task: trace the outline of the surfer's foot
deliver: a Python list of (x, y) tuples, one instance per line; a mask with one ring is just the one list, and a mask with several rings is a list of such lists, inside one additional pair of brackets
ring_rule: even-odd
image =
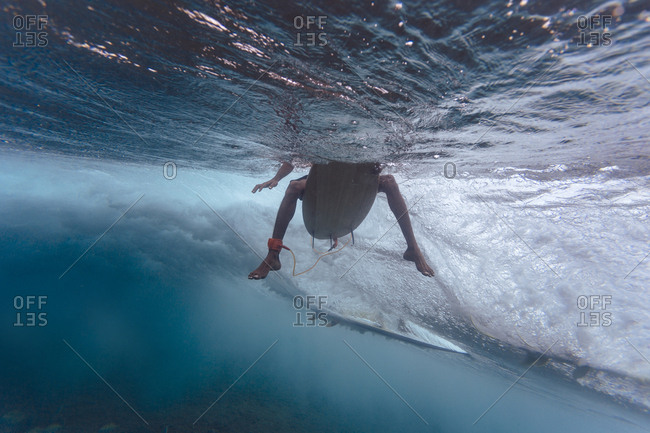
[(412, 249), (410, 248), (406, 250), (403, 256), (404, 259), (410, 261), (415, 262), (417, 270), (421, 272), (424, 276), (433, 277), (435, 273), (427, 263), (421, 251), (417, 247)]
[(281, 263), (279, 257), (279, 252), (275, 251), (269, 251), (266, 257), (256, 270), (250, 273), (248, 277), (250, 279), (264, 279), (272, 269), (275, 271), (281, 269)]

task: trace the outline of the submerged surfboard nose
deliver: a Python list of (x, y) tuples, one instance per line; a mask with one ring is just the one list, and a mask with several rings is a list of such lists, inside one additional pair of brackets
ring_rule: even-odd
[(379, 176), (376, 163), (360, 163), (356, 164), (339, 162), (331, 162), (327, 164), (314, 164), (308, 176), (304, 193), (302, 206), (303, 218), (306, 229), (314, 238), (321, 239), (340, 238), (350, 233), (357, 228), (366, 217), (372, 206), (378, 191), (379, 181)]

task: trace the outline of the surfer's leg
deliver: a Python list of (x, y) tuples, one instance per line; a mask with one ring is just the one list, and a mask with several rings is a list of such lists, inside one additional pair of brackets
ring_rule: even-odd
[[(276, 218), (272, 237), (276, 239), (283, 239), (289, 223), (294, 215), (297, 201), (304, 192), (306, 184), (306, 179), (291, 181), (286, 190), (285, 195), (280, 205)], [(267, 256), (257, 268), (249, 274), (248, 279), (262, 279), (266, 277), (270, 270), (280, 270), (281, 264), (278, 251), (269, 250)]]
[(291, 181), (285, 192), (285, 195), (280, 205), (276, 218), (272, 237), (278, 239), (283, 239), (289, 223), (294, 215), (297, 201), (304, 192), (306, 185), (306, 179)]
[(424, 256), (420, 250), (414, 235), (406, 204), (401, 194), (397, 183), (392, 175), (381, 175), (379, 178), (379, 192), (383, 192), (386, 194), (389, 206), (396, 217), (407, 244), (407, 249), (403, 256), (404, 259), (415, 262), (417, 268), (424, 276), (433, 276), (434, 272), (427, 263)]

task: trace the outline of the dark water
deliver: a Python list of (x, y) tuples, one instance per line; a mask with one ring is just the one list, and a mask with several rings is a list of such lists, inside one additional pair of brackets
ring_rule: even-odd
[[(33, 49), (12, 47), (13, 38), (5, 37), (2, 111), (8, 145), (97, 157), (153, 162), (171, 159), (198, 167), (249, 167), (256, 158), (295, 155), (335, 159), (432, 161), (435, 154), (475, 162), (485, 170), (493, 161), (541, 166), (549, 163), (617, 163), (637, 174), (647, 171), (647, 158), (638, 161), (644, 146), (648, 83), (641, 74), (647, 63), (648, 29), (645, 2), (451, 2), (362, 2), (297, 3), (285, 2), (242, 2), (230, 5), (218, 2), (55, 2), (48, 4), (29, 1), (4, 5), (4, 31), (12, 36), (12, 15), (47, 14), (47, 47)], [(578, 17), (600, 12), (609, 19), (607, 27), (596, 24), (583, 31), (578, 26)], [(614, 41), (608, 46), (579, 46), (594, 32), (598, 42)], [(306, 28), (307, 17), (322, 17), (322, 28)], [(311, 33), (323, 36), (314, 47), (307, 42)]]
[[(1, 2), (0, 140), (4, 169), (0, 175), (0, 279), (3, 321), (0, 431), (354, 431), (648, 431), (650, 337), (647, 264), (649, 195), (650, 5), (646, 2), (471, 2), (317, 2), (43, 1)], [(417, 237), (437, 275), (425, 280), (400, 258), (404, 245), (382, 196), (357, 232), (358, 245), (319, 264), (305, 279), (290, 277), (291, 258), (283, 256), (284, 271), (262, 283), (244, 279), (263, 253), (282, 192), (277, 190), (250, 195), (252, 186), (271, 177), (278, 161), (380, 161), (397, 179), (409, 205)], [(331, 311), (398, 329), (405, 324), (437, 333), (461, 345), (471, 356), (431, 351), (345, 326), (299, 328), (291, 299), (294, 294), (326, 296)], [(286, 237), (304, 269), (315, 260), (298, 216)], [(612, 326), (576, 326), (584, 313), (611, 313)], [(46, 312), (46, 326), (15, 326), (28, 312)], [(607, 308), (580, 308), (580, 298), (612, 296)], [(475, 425), (474, 421), (532, 364), (531, 370)], [(22, 310), (14, 302), (47, 295), (45, 306)], [(166, 162), (179, 169), (173, 181), (160, 175)], [(43, 29), (26, 25), (29, 16), (45, 17)], [(46, 46), (28, 46), (32, 32), (47, 41)], [(227, 389), (204, 418), (191, 424)]]

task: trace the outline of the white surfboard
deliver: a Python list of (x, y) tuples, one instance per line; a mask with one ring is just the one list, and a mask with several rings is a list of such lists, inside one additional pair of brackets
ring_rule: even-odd
[(363, 317), (357, 317), (339, 314), (328, 311), (326, 311), (329, 322), (351, 325), (350, 326), (363, 328), (380, 333), (387, 336), (421, 346), (441, 350), (468, 355), (470, 354), (451, 341), (444, 338), (432, 331), (407, 320), (403, 322), (403, 330), (392, 329), (379, 321)]

